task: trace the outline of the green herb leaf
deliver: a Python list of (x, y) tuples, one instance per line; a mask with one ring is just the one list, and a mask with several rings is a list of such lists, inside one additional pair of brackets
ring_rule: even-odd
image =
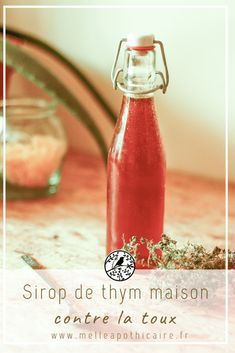
[[(59, 61), (72, 72), (77, 79), (88, 89), (106, 113), (111, 122), (114, 123), (116, 122), (116, 116), (112, 109), (102, 95), (98, 91), (88, 78), (80, 71), (78, 67), (71, 62), (68, 58), (59, 51), (44, 41), (40, 40), (40, 39), (28, 34), (8, 27), (6, 31), (7, 36), (9, 36), (17, 38), (44, 51), (55, 58)], [(0, 31), (3, 32), (3, 28), (1, 26)]]
[[(225, 251), (226, 250), (216, 247), (210, 252), (201, 245), (193, 244), (189, 242), (181, 248), (177, 247), (177, 242), (163, 233), (161, 242), (154, 244), (152, 240), (144, 239), (142, 236), (138, 242), (137, 237), (131, 237), (128, 243), (123, 237), (124, 244), (122, 248), (132, 254), (137, 263), (141, 264), (146, 267), (154, 267), (162, 269), (181, 269), (185, 270), (194, 269), (225, 269), (226, 260)], [(235, 269), (235, 252), (230, 250), (228, 252), (228, 269)], [(138, 251), (139, 246), (140, 244), (145, 245), (149, 254), (148, 259), (143, 259)], [(156, 252), (159, 248), (162, 252), (162, 256), (159, 256)]]
[[(45, 67), (37, 60), (24, 50), (6, 40), (6, 61), (7, 65), (13, 68), (24, 77), (46, 92), (50, 96), (56, 99), (70, 110), (76, 117), (79, 120), (86, 126), (95, 139), (101, 151), (104, 160), (106, 161), (108, 151), (105, 142), (101, 133), (97, 126), (90, 115), (77, 99), (58, 78)], [(3, 51), (3, 41), (1, 38), (0, 43), (0, 50)]]

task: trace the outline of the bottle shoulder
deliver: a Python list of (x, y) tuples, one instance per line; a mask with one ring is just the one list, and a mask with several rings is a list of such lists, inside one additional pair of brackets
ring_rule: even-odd
[(141, 144), (150, 145), (150, 144), (158, 146), (161, 142), (160, 131), (153, 99), (136, 99), (128, 98), (124, 97), (122, 107), (116, 125), (113, 136), (111, 149), (114, 150), (122, 148), (125, 146), (134, 147), (138, 147), (135, 145)]

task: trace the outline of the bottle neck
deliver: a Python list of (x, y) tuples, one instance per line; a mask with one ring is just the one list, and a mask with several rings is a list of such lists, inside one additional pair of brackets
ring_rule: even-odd
[(149, 108), (151, 105), (151, 110), (152, 112), (156, 112), (156, 110), (154, 96), (149, 96), (143, 95), (145, 96), (137, 95), (133, 95), (124, 94), (123, 97), (122, 102), (122, 106), (121, 110), (123, 114), (124, 110), (129, 111), (129, 109), (133, 109), (134, 106), (136, 110), (141, 109)]
[(123, 79), (124, 87), (126, 90), (125, 94), (127, 97), (140, 98), (148, 98), (153, 97), (154, 92), (148, 93), (144, 93), (155, 87), (156, 83), (155, 62), (155, 50), (141, 50), (127, 49), (125, 53), (123, 72)]
[(127, 99), (126, 100), (129, 98), (138, 99), (152, 99), (154, 98), (154, 94), (153, 93), (143, 94), (137, 93), (139, 94), (131, 93), (124, 93), (123, 97)]

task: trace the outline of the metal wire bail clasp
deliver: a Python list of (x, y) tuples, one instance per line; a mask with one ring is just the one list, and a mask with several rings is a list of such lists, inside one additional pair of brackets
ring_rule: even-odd
[(117, 80), (120, 73), (123, 72), (123, 69), (120, 68), (116, 70), (117, 65), (122, 45), (125, 42), (127, 42), (127, 40), (126, 38), (122, 38), (119, 43), (118, 48), (116, 53), (114, 62), (112, 68), (111, 74), (111, 78), (114, 90), (115, 89), (117, 89), (118, 85), (119, 82)]
[[(144, 94), (151, 93), (159, 89), (161, 89), (163, 93), (165, 93), (167, 89), (169, 82), (169, 75), (166, 58), (163, 44), (162, 42), (158, 40), (154, 40), (154, 44), (158, 45), (160, 47), (162, 59), (164, 67), (165, 75), (160, 71), (156, 71), (156, 61), (155, 64), (155, 71), (157, 77), (157, 75), (161, 77), (162, 82), (161, 85), (157, 84), (150, 90), (141, 93)], [(130, 93), (124, 86), (123, 82), (118, 80), (119, 76), (123, 71), (122, 67), (117, 69), (117, 65), (120, 53), (123, 43), (127, 42), (127, 38), (124, 38), (120, 40), (115, 57), (115, 59), (112, 68), (111, 74), (111, 78), (114, 90), (118, 88), (125, 93)]]

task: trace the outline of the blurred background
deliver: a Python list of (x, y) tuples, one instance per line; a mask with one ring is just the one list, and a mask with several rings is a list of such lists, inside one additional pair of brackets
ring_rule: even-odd
[[(88, 263), (98, 268), (103, 264), (105, 244), (106, 176), (104, 165), (100, 157), (107, 158), (107, 148), (111, 143), (115, 120), (119, 112), (123, 93), (113, 90), (110, 74), (119, 41), (130, 32), (140, 31), (153, 33), (164, 44), (170, 75), (169, 89), (164, 96), (160, 90), (155, 95), (157, 112), (166, 153), (168, 170), (167, 178), (166, 209), (164, 232), (174, 238), (180, 246), (188, 241), (211, 248), (215, 246), (225, 247), (225, 190), (224, 186), (225, 170), (226, 55), (226, 12), (224, 7), (207, 7), (202, 0), (195, 2), (200, 6), (188, 7), (196, 1), (182, 0), (178, 8), (179, 0), (167, 0), (162, 3), (156, 0), (149, 0), (148, 5), (163, 5), (159, 7), (137, 8), (132, 5), (143, 4), (143, 0), (129, 1), (119, 0), (117, 8), (111, 8), (117, 1), (102, 0), (103, 9), (97, 0), (89, 0), (90, 8), (10, 8), (6, 9), (7, 39), (7, 103), (18, 97), (18, 106), (10, 106), (11, 110), (7, 112), (7, 134), (6, 175), (8, 200), (19, 200), (7, 203), (7, 221), (10, 257), (9, 261), (15, 266), (20, 266), (19, 255), (26, 250), (49, 268), (76, 267), (87, 268)], [(208, 0), (208, 5), (220, 5), (229, 4), (229, 46), (228, 59), (229, 97), (229, 186), (231, 206), (229, 210), (229, 247), (234, 248), (235, 211), (232, 202), (235, 194), (234, 151), (235, 146), (234, 97), (235, 28), (235, 2), (223, 0)], [(47, 94), (48, 90), (61, 100), (58, 108)], [(87, 5), (87, 1), (70, 0), (69, 5)], [(29, 5), (48, 5), (48, 1), (34, 0)], [(21, 5), (23, 1), (4, 1), (5, 5)], [(51, 1), (50, 5), (68, 5), (68, 1)], [(25, 97), (33, 97), (35, 106), (28, 101), (19, 101)], [(157, 60), (159, 70), (163, 70), (160, 53)], [(67, 135), (66, 139), (60, 120), (63, 122)], [(64, 158), (68, 149), (77, 153), (70, 153)], [(121, 55), (119, 65), (123, 65)], [(55, 194), (53, 198), (43, 198)], [(11, 65), (16, 71), (10, 70)]]
[[(121, 92), (114, 91), (111, 84), (110, 75), (112, 65), (119, 40), (131, 32), (140, 31), (152, 33), (164, 43), (170, 75), (169, 91), (164, 95), (159, 91), (155, 96), (161, 130), (166, 152), (168, 168), (175, 170), (217, 179), (224, 179), (225, 173), (225, 63), (225, 10), (220, 8), (172, 8), (154, 8), (150, 9), (136, 8), (100, 9), (96, 8), (58, 9), (7, 9), (7, 26), (38, 37), (57, 48), (82, 70), (118, 115), (122, 97)], [(29, 47), (28, 50), (32, 52), (49, 67), (52, 72), (56, 73), (82, 102), (97, 123), (108, 145), (110, 144), (113, 132), (113, 126), (106, 117), (104, 112), (94, 101), (88, 91), (77, 82), (71, 73), (43, 53)], [(69, 144), (73, 149), (90, 154), (99, 154), (96, 144), (85, 128), (65, 108), (60, 107), (59, 113), (63, 120), (69, 139)], [(15, 73), (12, 78), (10, 97), (37, 95), (44, 97), (44, 93), (19, 75)], [(229, 149), (231, 157), (235, 146), (234, 121), (230, 121), (229, 130)], [(235, 176), (232, 158), (230, 158), (229, 179), (235, 182)], [(45, 4), (45, 1), (36, 1), (31, 4)], [(100, 1), (92, 1), (91, 5), (98, 5)], [(14, 1), (4, 1), (5, 5), (14, 3)], [(159, 69), (162, 69), (161, 61), (159, 56)], [(133, 3), (126, 1), (125, 5)]]

